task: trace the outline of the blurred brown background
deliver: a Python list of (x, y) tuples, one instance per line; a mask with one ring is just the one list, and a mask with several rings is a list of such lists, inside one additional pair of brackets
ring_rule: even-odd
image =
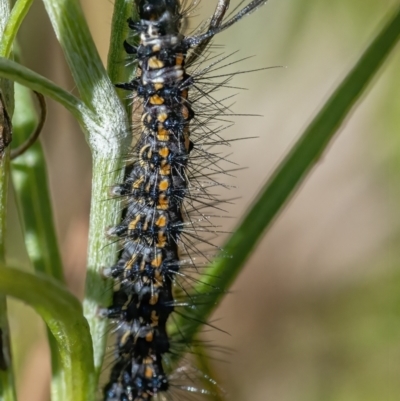
[[(267, 234), (215, 315), (216, 324), (231, 335), (215, 332), (209, 335), (215, 343), (231, 348), (233, 352), (215, 357), (224, 361), (214, 363), (218, 379), (232, 401), (320, 401), (398, 401), (400, 392), (400, 214), (398, 205), (400, 201), (400, 98), (399, 71), (400, 53), (398, 47), (318, 165)], [(258, 136), (255, 140), (234, 143), (232, 160), (248, 168), (237, 173), (235, 179), (227, 178), (227, 184), (237, 186), (231, 193), (241, 197), (229, 213), (236, 218), (227, 220), (227, 230), (233, 228), (262, 185), (331, 92), (351, 67), (398, 3), (394, 0), (271, 0), (267, 5), (219, 36), (215, 42), (224, 46), (226, 53), (241, 50), (237, 58), (256, 56), (235, 67), (241, 70), (278, 65), (288, 67), (237, 76), (233, 85), (248, 88), (237, 96), (234, 111), (242, 113), (260, 114), (264, 117), (241, 117), (235, 119), (235, 127), (228, 132), (229, 137)], [(49, 116), (42, 139), (46, 153), (58, 235), (69, 285), (74, 293), (82, 297), (90, 200), (91, 161), (89, 151), (76, 123), (60, 106), (49, 101)], [(24, 344), (15, 357), (19, 372), (18, 379), (21, 401), (45, 400), (47, 396), (48, 362), (43, 325), (30, 309), (13, 302), (11, 306), (13, 334)], [(20, 41), (26, 65), (73, 92), (74, 86), (41, 2), (35, 2), (21, 32)], [(106, 59), (113, 4), (108, 0), (81, 0), (102, 59)], [(12, 225), (12, 258), (21, 264), (21, 233)], [(208, 17), (215, 1), (203, 0), (192, 23)]]

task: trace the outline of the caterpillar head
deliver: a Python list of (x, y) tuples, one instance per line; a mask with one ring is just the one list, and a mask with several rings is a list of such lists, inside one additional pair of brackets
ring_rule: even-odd
[(180, 13), (180, 0), (136, 0), (136, 4), (140, 20), (146, 20), (157, 25), (158, 31), (162, 34), (174, 34), (178, 33), (181, 26), (182, 15)]
[(140, 17), (141, 19), (154, 20), (158, 20), (167, 14), (170, 14), (171, 16), (175, 16), (179, 15), (180, 4), (179, 0), (136, 0), (136, 3)]

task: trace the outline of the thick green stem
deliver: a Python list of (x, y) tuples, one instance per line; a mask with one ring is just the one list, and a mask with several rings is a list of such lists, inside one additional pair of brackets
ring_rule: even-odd
[(111, 298), (111, 283), (104, 280), (101, 275), (103, 267), (112, 265), (117, 257), (116, 245), (110, 245), (110, 241), (105, 236), (105, 230), (108, 226), (115, 225), (118, 220), (119, 208), (116, 201), (109, 199), (109, 188), (121, 179), (121, 153), (127, 143), (130, 131), (126, 114), (110, 80), (102, 64), (94, 44), (78, 1), (74, 0), (43, 0), (51, 21), (64, 53), (77, 87), (85, 104), (96, 114), (98, 124), (94, 125), (87, 124), (86, 128), (88, 141), (93, 153), (93, 174), (88, 257), (88, 267), (84, 305), (84, 310), (90, 326), (93, 340), (95, 363), (96, 370), (99, 375), (105, 350), (105, 344), (108, 322), (98, 316), (99, 306), (107, 306)]
[(117, 254), (117, 244), (110, 241), (105, 235), (105, 228), (114, 225), (119, 218), (120, 212), (119, 202), (109, 198), (108, 192), (111, 185), (122, 181), (122, 171), (116, 159), (111, 163), (109, 158), (94, 157), (93, 161), (92, 202), (91, 210), (90, 229), (88, 256), (88, 268), (86, 285), (86, 294), (84, 302), (84, 307), (85, 315), (89, 322), (94, 344), (95, 366), (98, 374), (100, 373), (108, 331), (108, 319), (99, 317), (99, 307), (107, 307), (111, 301), (112, 289), (110, 280), (105, 280), (102, 276), (102, 268), (114, 265)]

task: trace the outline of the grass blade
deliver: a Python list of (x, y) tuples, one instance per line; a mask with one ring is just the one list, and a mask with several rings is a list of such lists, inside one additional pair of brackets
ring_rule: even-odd
[(2, 37), (0, 43), (0, 56), (8, 58), (11, 54), (12, 46), (17, 34), (20, 27), (34, 0), (17, 0), (14, 5), (9, 17), (6, 25), (4, 29)]
[[(400, 7), (372, 42), (356, 64), (337, 88), (301, 136), (298, 141), (277, 169), (261, 191), (252, 207), (223, 248), (228, 257), (217, 258), (202, 278), (202, 282), (195, 287), (195, 293), (209, 293), (211, 288), (219, 288), (208, 296), (209, 302), (185, 310), (185, 317), (177, 316), (171, 329), (172, 334), (189, 342), (201, 327), (237, 276), (246, 260), (265, 232), (310, 171), (317, 163), (333, 137), (338, 131), (341, 125), (346, 118), (400, 38)], [(173, 327), (180, 327), (179, 334)], [(177, 354), (173, 356), (177, 360), (181, 355)]]

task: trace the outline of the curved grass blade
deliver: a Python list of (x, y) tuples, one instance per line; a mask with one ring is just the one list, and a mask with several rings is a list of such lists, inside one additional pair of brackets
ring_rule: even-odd
[(8, 58), (11, 54), (12, 46), (18, 32), (20, 26), (33, 2), (33, 0), (17, 0), (14, 5), (12, 9), (6, 25), (4, 29), (2, 37), (0, 43), (0, 57), (4, 57)]
[[(330, 97), (258, 195), (250, 210), (223, 248), (224, 254), (232, 257), (217, 258), (204, 275), (201, 283), (194, 288), (195, 293), (208, 293), (210, 288), (220, 289), (209, 295), (210, 302), (185, 310), (185, 317), (177, 316), (171, 331), (174, 335), (185, 338), (185, 342), (189, 342), (207, 319), (241, 270), (243, 265), (261, 238), (263, 234), (271, 225), (286, 203), (316, 164), (345, 119), (351, 111), (364, 92), (370, 82), (400, 39), (400, 8), (398, 7), (393, 17), (378, 34), (353, 68)], [(172, 357), (177, 361), (181, 355), (177, 354)], [(177, 333), (174, 328), (179, 327), (181, 332)]]
[(65, 381), (65, 392), (59, 399), (78, 401), (92, 401), (95, 397), (95, 376), (93, 362), (93, 352), (89, 326), (83, 315), (81, 304), (67, 289), (54, 279), (40, 274), (34, 275), (12, 268), (0, 264), (0, 293), (17, 298), (31, 306), (44, 320), (57, 341), (61, 364)]
[(20, 84), (51, 98), (52, 99), (61, 104), (82, 124), (86, 122), (90, 119), (94, 120), (94, 116), (84, 104), (83, 102), (60, 87), (53, 82), (16, 62), (0, 57), (0, 76), (9, 80), (20, 83)]

